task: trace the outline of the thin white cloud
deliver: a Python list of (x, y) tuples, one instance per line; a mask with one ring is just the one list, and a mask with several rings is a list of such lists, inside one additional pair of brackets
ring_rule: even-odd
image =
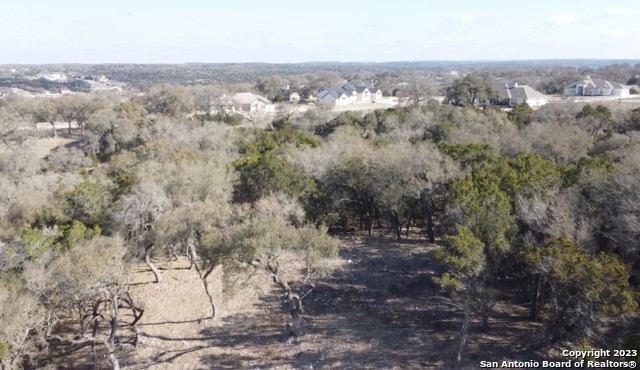
[(558, 25), (562, 25), (571, 24), (577, 22), (577, 18), (572, 15), (568, 15), (564, 14), (566, 15), (555, 15), (551, 17), (550, 22), (551, 24)]
[(615, 7), (617, 8), (611, 8), (607, 10), (607, 14), (611, 16), (627, 16), (631, 15), (631, 12), (624, 8), (620, 7)]
[(469, 21), (470, 19), (471, 21), (471, 17), (467, 14), (464, 14), (459, 17), (459, 21), (464, 23)]
[(620, 38), (624, 37), (628, 35), (628, 32), (620, 29), (614, 28), (612, 29), (607, 30), (603, 33), (607, 36), (613, 38)]

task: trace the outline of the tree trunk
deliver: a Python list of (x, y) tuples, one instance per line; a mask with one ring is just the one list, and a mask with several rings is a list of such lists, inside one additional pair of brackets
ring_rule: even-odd
[(460, 331), (459, 340), (456, 357), (456, 368), (460, 368), (462, 359), (463, 350), (465, 345), (467, 332), (471, 319), (471, 309), (470, 305), (471, 305), (469, 294), (467, 293), (465, 298), (464, 307), (464, 317), (461, 329)]
[(119, 362), (116, 356), (115, 355), (115, 347), (111, 345), (107, 339), (106, 338), (102, 338), (102, 340), (104, 344), (107, 349), (108, 355), (108, 359), (112, 366), (112, 370), (120, 370), (120, 367)]
[(285, 295), (291, 306), (290, 312), (292, 319), (291, 334), (296, 337), (303, 336), (304, 332), (302, 320), (302, 300), (306, 295), (310, 293), (313, 288), (301, 296), (298, 295), (292, 292), (292, 288), (287, 282), (282, 280), (278, 275), (278, 267), (269, 266), (267, 269), (271, 274), (274, 283), (279, 286), (286, 295)]
[(197, 259), (197, 254), (194, 243), (191, 241), (189, 241), (187, 246), (189, 255), (190, 263), (190, 270), (192, 270), (195, 268)]
[(79, 127), (80, 127), (81, 131), (81, 133), (84, 137), (85, 131), (85, 126), (83, 122), (77, 122)]
[(122, 300), (128, 304), (130, 309), (131, 309), (134, 320), (131, 324), (133, 328), (135, 333), (135, 337), (133, 343), (136, 348), (141, 338), (141, 332), (138, 326), (138, 322), (140, 321), (144, 314), (146, 308), (136, 306), (130, 294), (129, 295), (128, 291), (122, 299)]
[(435, 236), (434, 227), (433, 216), (429, 213), (427, 216), (427, 231), (426, 229), (428, 239), (430, 243), (434, 243), (435, 241)]
[(302, 309), (302, 302), (300, 297), (295, 294), (290, 294), (289, 298), (292, 307), (290, 312), (292, 319), (292, 323), (291, 334), (296, 337), (304, 336), (303, 322), (302, 317), (303, 310)]
[(406, 224), (406, 226), (405, 239), (409, 239), (409, 235), (411, 222), (411, 219), (409, 219)]
[(537, 321), (538, 311), (538, 306), (540, 291), (540, 279), (535, 279), (539, 281), (537, 281), (531, 299), (531, 304), (529, 314), (529, 318), (533, 321)]
[(364, 223), (364, 227), (365, 227), (367, 231), (369, 236), (373, 235), (372, 234), (372, 225), (373, 221), (370, 213), (369, 212), (365, 212), (364, 217), (363, 215), (362, 219)]
[(394, 237), (395, 236), (396, 240), (398, 240), (402, 239), (402, 224), (396, 212), (388, 212), (389, 227), (389, 231), (393, 232)]
[(162, 277), (160, 272), (151, 260), (150, 256), (151, 250), (154, 248), (152, 247), (145, 249), (145, 262), (146, 264), (151, 270), (154, 275), (155, 279), (155, 283), (159, 283), (162, 281)]
[(78, 334), (79, 337), (82, 337), (86, 331), (86, 326), (91, 322), (87, 323), (86, 320), (90, 315), (86, 314), (86, 311), (81, 303), (78, 306), (78, 310), (79, 320), (80, 326)]
[(216, 306), (215, 301), (212, 294), (210, 292), (208, 279), (205, 276), (202, 280), (204, 285), (205, 291), (209, 299), (210, 305), (211, 305), (212, 313), (211, 318), (215, 320), (216, 319), (217, 319), (218, 314), (218, 310)]
[(112, 289), (110, 289), (110, 294), (111, 292), (113, 314), (111, 318), (111, 332), (107, 343), (108, 355), (109, 360), (112, 365), (112, 370), (120, 370), (119, 362), (115, 354), (115, 346), (117, 334), (118, 326), (118, 322), (120, 318), (119, 310), (118, 297), (118, 293)]
[(391, 227), (396, 239), (401, 241), (402, 225), (400, 219), (397, 214), (393, 213), (391, 213)]
[(95, 345), (95, 341), (99, 328), (98, 314), (100, 303), (99, 303), (94, 304), (92, 312), (92, 317), (94, 321), (93, 325), (92, 336), (93, 341), (91, 343), (92, 356), (94, 369), (99, 369), (97, 354)]
[(110, 289), (110, 294), (111, 292), (113, 314), (110, 321), (111, 326), (111, 330), (109, 338), (109, 344), (111, 347), (115, 347), (115, 343), (117, 334), (118, 326), (118, 322), (120, 318), (119, 311), (118, 298), (118, 294), (114, 290)]
[[(434, 220), (433, 221), (435, 205), (432, 198), (425, 201), (425, 216), (427, 223), (427, 227), (426, 232), (428, 239), (430, 243), (435, 243)], [(431, 206), (430, 206), (428, 202), (431, 202)], [(433, 207), (434, 209), (430, 208)]]
[(208, 269), (204, 275), (202, 274), (200, 269), (196, 263), (195, 267), (203, 283), (206, 295), (207, 295), (212, 311), (211, 319), (216, 320), (218, 317), (218, 313), (219, 311), (214, 298), (210, 291), (208, 278), (209, 276), (217, 266), (217, 264), (212, 264), (212, 266)]
[(71, 129), (72, 131), (72, 123), (70, 120), (68, 123), (68, 133), (70, 134), (72, 133)]
[(112, 370), (120, 370), (120, 366), (117, 358), (114, 353), (110, 350), (110, 352), (108, 356), (108, 358), (112, 366)]
[(482, 332), (484, 333), (488, 331), (489, 327), (488, 320), (489, 312), (489, 308), (488, 306), (484, 306), (483, 308), (482, 315)]
[(50, 122), (51, 125), (53, 130), (53, 137), (56, 138), (57, 138), (57, 131), (55, 125), (55, 123), (54, 122)]

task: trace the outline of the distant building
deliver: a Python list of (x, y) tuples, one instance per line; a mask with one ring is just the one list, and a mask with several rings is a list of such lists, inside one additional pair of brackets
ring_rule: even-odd
[(614, 96), (627, 97), (630, 93), (630, 87), (616, 82), (611, 82), (606, 80), (594, 78), (590, 78), (590, 76), (586, 76), (586, 79), (572, 83), (572, 84), (564, 87), (564, 95), (583, 96)]
[(375, 102), (380, 100), (381, 98), (382, 100), (382, 90), (378, 88), (374, 87), (372, 87), (371, 89), (370, 87), (371, 101), (371, 102)]
[(382, 97), (382, 91), (374, 86), (368, 86), (364, 84), (360, 84), (356, 85), (352, 84), (347, 84), (340, 87), (333, 87), (324, 89), (318, 92), (317, 97), (318, 102), (325, 105), (342, 106), (349, 105), (353, 103), (371, 103), (381, 99)]
[(346, 91), (341, 88), (328, 88), (322, 90), (318, 92), (316, 96), (318, 103), (331, 106), (344, 106), (352, 104), (353, 101), (350, 94), (348, 95)]
[(234, 111), (245, 112), (254, 112), (258, 111), (267, 112), (271, 112), (275, 111), (275, 106), (267, 99), (261, 96), (251, 93), (237, 93), (231, 97), (231, 102), (233, 105)]
[(51, 74), (44, 73), (40, 73), (35, 76), (35, 79), (45, 79), (51, 81), (60, 82), (64, 82), (68, 81), (68, 77), (65, 73), (61, 72), (57, 72), (55, 73), (49, 73)]
[(295, 103), (300, 101), (301, 99), (300, 95), (298, 92), (290, 90), (286, 90), (284, 93), (285, 100), (289, 102)]
[(499, 99), (496, 103), (500, 105), (513, 106), (524, 103), (528, 104), (531, 108), (539, 107), (548, 103), (546, 96), (527, 85), (520, 85), (517, 83), (510, 85), (506, 83), (494, 83), (493, 86), (497, 91), (499, 95)]

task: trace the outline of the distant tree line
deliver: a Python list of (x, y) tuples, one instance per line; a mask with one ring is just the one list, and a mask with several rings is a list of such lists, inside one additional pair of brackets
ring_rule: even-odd
[(70, 81), (59, 82), (61, 81), (53, 81), (43, 78), (34, 79), (20, 78), (0, 78), (0, 87), (17, 88), (32, 92), (41, 92), (45, 91), (54, 92), (59, 92), (62, 90), (66, 90), (76, 92), (87, 92), (91, 91), (91, 85), (82, 79), (73, 79)]
[[(254, 83), (263, 94), (272, 95), (275, 81), (279, 90), (289, 85), (294, 89), (304, 85), (315, 91), (345, 80), (379, 84), (385, 91), (385, 95), (391, 95), (398, 84), (415, 81), (415, 73), (427, 74), (431, 83), (446, 88), (456, 78), (449, 73), (453, 70), (460, 75), (471, 74), (527, 84), (547, 94), (561, 93), (563, 87), (588, 75), (625, 84), (637, 85), (640, 77), (640, 65), (627, 60), (613, 65), (608, 61), (575, 61), (468, 63), (419, 62), (363, 63), (299, 63), (281, 64), (259, 63), (226, 63), (210, 64), (202, 63), (145, 65), (141, 64), (61, 65), (27, 66), (35, 70), (60, 70), (86, 75), (104, 75), (113, 80), (126, 83), (140, 89), (145, 89), (157, 84), (193, 85)], [(4, 86), (20, 84), (28, 88), (68, 88), (73, 91), (83, 91), (89, 86), (81, 80), (60, 84), (46, 80), (27, 80), (6, 76), (0, 82)], [(338, 76), (338, 80), (322, 78), (328, 73)], [(314, 83), (317, 77), (324, 80), (322, 84)], [(391, 86), (385, 81), (392, 81)]]

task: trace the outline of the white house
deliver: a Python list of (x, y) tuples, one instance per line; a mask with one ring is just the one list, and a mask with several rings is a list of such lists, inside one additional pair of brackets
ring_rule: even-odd
[(316, 98), (318, 103), (331, 106), (344, 106), (352, 104), (352, 99), (351, 94), (347, 94), (347, 92), (341, 89), (331, 88), (321, 90), (317, 93)]
[(371, 98), (371, 102), (375, 102), (381, 100), (382, 98), (382, 93), (381, 89), (374, 87), (373, 86), (370, 90)]
[(294, 103), (299, 102), (301, 98), (299, 93), (294, 91), (288, 90), (284, 92), (285, 100)]
[(324, 89), (317, 93), (317, 101), (322, 104), (337, 106), (342, 106), (354, 103), (370, 103), (382, 99), (382, 94), (381, 90), (372, 86), (367, 86), (363, 84), (357, 85), (347, 84), (340, 87), (333, 87)]
[(500, 97), (497, 103), (503, 105), (513, 106), (524, 103), (528, 104), (531, 108), (539, 107), (548, 103), (548, 101), (546, 96), (527, 85), (520, 85), (517, 83), (510, 85), (506, 83), (494, 83), (493, 85)]
[(232, 104), (235, 111), (246, 112), (254, 112), (258, 111), (267, 112), (271, 112), (275, 111), (275, 105), (265, 98), (261, 96), (251, 93), (238, 93), (233, 95), (231, 99)]
[(355, 87), (356, 95), (356, 101), (361, 102), (370, 102), (371, 100), (371, 95), (370, 91), (367, 87), (363, 85), (364, 86), (357, 86)]
[(564, 95), (583, 96), (611, 96), (628, 97), (630, 93), (630, 87), (616, 82), (612, 82), (602, 79), (592, 78), (586, 75), (586, 79), (572, 83), (572, 84), (564, 87)]

